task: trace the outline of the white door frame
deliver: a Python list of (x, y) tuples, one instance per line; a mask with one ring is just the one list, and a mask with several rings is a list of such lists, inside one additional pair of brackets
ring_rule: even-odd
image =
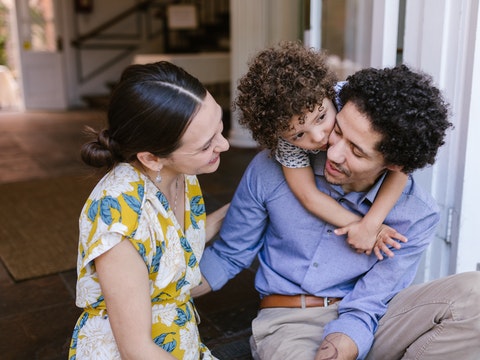
[[(20, 83), (24, 106), (27, 109), (58, 110), (64, 110), (68, 108), (68, 102), (66, 78), (66, 67), (62, 48), (55, 51), (36, 51), (28, 49), (28, 43), (24, 35), (24, 31), (22, 19), (22, 12), (25, 12), (25, 5), (27, 0), (15, 0), (15, 6), (19, 60)], [(63, 16), (62, 6), (63, 0), (52, 0), (54, 4), (55, 18), (55, 26), (57, 36), (63, 36), (62, 25), (62, 14)]]
[[(425, 281), (449, 274), (473, 270), (478, 270), (480, 261), (480, 246), (476, 240), (476, 205), (480, 200), (480, 193), (474, 183), (478, 166), (474, 164), (474, 160), (478, 163), (480, 128), (476, 119), (480, 118), (480, 102), (471, 100), (480, 97), (480, 21), (478, 0), (407, 0), (406, 7), (403, 63), (431, 74), (451, 105), (452, 115), (451, 120), (456, 129), (448, 134), (445, 145), (440, 149), (435, 165), (414, 174), (421, 185), (431, 192), (439, 204), (442, 212), (442, 218), (436, 238), (425, 254), (424, 260), (417, 276), (417, 281)], [(372, 57), (371, 61), (373, 66), (391, 66), (392, 47), (391, 43), (396, 41), (396, 34), (392, 30), (384, 31), (384, 22), (378, 15), (382, 13), (391, 17), (391, 11), (385, 10), (398, 0), (373, 0), (373, 12), (377, 14), (372, 29)]]

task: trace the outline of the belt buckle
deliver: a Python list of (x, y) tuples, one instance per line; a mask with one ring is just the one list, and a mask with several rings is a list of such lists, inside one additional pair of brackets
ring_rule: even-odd
[(324, 307), (328, 307), (331, 301), (328, 297), (324, 297), (323, 299), (324, 305)]

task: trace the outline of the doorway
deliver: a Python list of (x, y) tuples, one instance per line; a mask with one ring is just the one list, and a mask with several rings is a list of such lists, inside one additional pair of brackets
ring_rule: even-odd
[(3, 17), (4, 22), (0, 25), (1, 34), (5, 36), (5, 69), (15, 84), (17, 100), (16, 108), (31, 110), (62, 110), (67, 108), (67, 99), (65, 79), (65, 67), (61, 34), (62, 16), (62, 0), (0, 0), (0, 13)]

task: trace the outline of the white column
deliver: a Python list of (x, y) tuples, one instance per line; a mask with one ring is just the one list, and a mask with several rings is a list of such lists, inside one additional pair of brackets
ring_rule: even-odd
[(439, 151), (435, 165), (415, 173), (415, 177), (424, 188), (430, 189), (441, 209), (441, 221), (434, 241), (426, 253), (425, 264), (419, 271), (419, 277), (428, 280), (453, 273), (476, 269), (480, 259), (480, 248), (475, 230), (478, 219), (477, 209), (479, 198), (478, 186), (475, 185), (478, 169), (478, 155), (480, 151), (478, 119), (480, 112), (479, 104), (476, 100), (480, 95), (479, 83), (480, 79), (479, 7), (478, 0), (418, 0), (407, 1), (404, 46), (404, 62), (416, 68), (431, 74), (451, 106), (451, 121), (455, 127), (447, 136), (446, 143)]
[(322, 17), (322, 0), (310, 0), (310, 29), (308, 35), (308, 44), (306, 38), (305, 42), (307, 46), (318, 49), (322, 48), (321, 38), (322, 40), (322, 33), (321, 29), (322, 23), (321, 21)]
[[(465, 83), (459, 83), (465, 87), (461, 93), (462, 100), (457, 103), (466, 110), (458, 116), (465, 115), (469, 123), (457, 125), (461, 144), (465, 144), (465, 152), (464, 163), (459, 160), (459, 164), (464, 164), (464, 174), (460, 181), (463, 185), (458, 230), (458, 238), (457, 249), (453, 263), (452, 272), (461, 272), (475, 270), (480, 271), (480, 246), (478, 240), (478, 205), (480, 201), (480, 191), (478, 185), (478, 169), (480, 149), (480, 143), (478, 139), (480, 135), (480, 103), (477, 99), (480, 99), (480, 9), (478, 1), (468, 1), (466, 14), (471, 14), (470, 22), (470, 33), (466, 34), (470, 45), (471, 53), (463, 53), (467, 72), (464, 77)], [(462, 175), (450, 172), (452, 177)]]
[[(264, 0), (230, 0), (231, 42), (231, 97), (233, 101), (236, 97), (237, 80), (247, 71), (247, 63), (251, 56), (267, 44), (268, 20), (268, 2)], [(249, 132), (238, 123), (238, 111), (232, 111), (231, 118), (231, 127), (229, 137), (229, 141), (232, 146), (246, 148), (257, 147), (256, 143), (252, 138)]]
[(371, 58), (370, 61), (372, 67), (383, 67), (394, 66), (396, 63), (398, 26), (399, 12), (399, 0), (373, 0), (373, 6), (372, 29)]
[[(301, 39), (299, 25), (301, 5), (301, 1), (283, 0), (230, 0), (231, 32), (231, 87), (232, 101), (236, 96), (237, 81), (248, 70), (248, 61), (259, 51), (267, 46), (275, 44), (282, 40), (290, 40)], [(231, 120), (231, 128), (229, 136), (229, 141), (232, 146), (248, 148), (258, 146), (247, 130), (238, 124), (239, 113), (233, 110)]]

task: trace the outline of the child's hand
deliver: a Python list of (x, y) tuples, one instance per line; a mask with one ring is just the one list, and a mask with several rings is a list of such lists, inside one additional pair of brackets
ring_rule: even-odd
[(376, 241), (373, 250), (375, 254), (379, 260), (383, 260), (382, 251), (389, 257), (393, 257), (395, 255), (387, 245), (389, 245), (396, 249), (400, 249), (401, 245), (396, 239), (402, 242), (407, 242), (407, 238), (398, 232), (394, 229), (386, 225), (382, 224), (378, 233), (377, 232)]
[(383, 260), (382, 250), (388, 257), (393, 257), (394, 255), (387, 245), (389, 245), (398, 250), (402, 246), (395, 239), (405, 243), (408, 239), (390, 227), (382, 224), (379, 228), (373, 229), (361, 221), (350, 224), (344, 227), (335, 230), (335, 235), (342, 235), (347, 234), (347, 244), (358, 253), (364, 253), (369, 256), (373, 251), (379, 260)]

